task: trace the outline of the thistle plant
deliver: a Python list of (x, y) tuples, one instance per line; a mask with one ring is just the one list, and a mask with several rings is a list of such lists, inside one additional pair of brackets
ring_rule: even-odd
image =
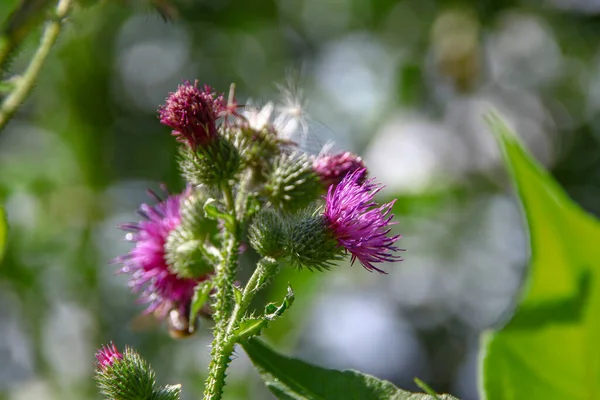
[[(228, 100), (208, 86), (200, 87), (197, 81), (184, 83), (169, 95), (158, 111), (160, 122), (169, 128), (180, 145), (178, 164), (187, 185), (183, 192), (160, 197), (151, 192), (155, 204), (140, 205), (140, 221), (120, 225), (134, 246), (128, 253), (114, 260), (121, 265), (119, 272), (129, 276), (129, 286), (154, 317), (167, 321), (173, 337), (189, 336), (196, 330), (195, 322), (199, 312), (208, 307), (214, 323), (211, 357), (203, 399), (214, 400), (222, 397), (226, 374), (236, 344), (243, 344), (261, 333), (268, 323), (281, 316), (295, 299), (291, 287), (280, 305), (267, 304), (263, 313), (250, 312), (249, 307), (255, 295), (283, 268), (305, 268), (316, 271), (329, 270), (346, 257), (359, 262), (367, 271), (385, 274), (383, 263), (400, 261), (399, 235), (391, 234), (393, 202), (379, 205), (373, 197), (384, 187), (368, 176), (365, 165), (358, 155), (348, 152), (315, 156), (304, 153), (282, 133), (276, 121), (287, 120), (281, 116), (273, 117), (273, 107), (241, 111), (235, 102), (232, 89)], [(98, 381), (102, 392), (110, 399), (154, 399), (179, 398), (179, 387), (155, 388), (153, 371), (131, 348), (120, 354), (112, 344), (98, 351)], [(248, 243), (260, 257), (250, 278), (238, 288), (235, 283), (239, 254)]]

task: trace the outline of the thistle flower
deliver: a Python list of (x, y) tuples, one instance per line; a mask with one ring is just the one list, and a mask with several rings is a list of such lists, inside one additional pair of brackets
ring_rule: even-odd
[[(196, 279), (181, 278), (170, 271), (165, 255), (165, 244), (170, 233), (181, 224), (180, 211), (182, 199), (189, 194), (187, 190), (183, 194), (173, 195), (153, 206), (142, 204), (139, 213), (144, 219), (137, 223), (123, 224), (121, 228), (129, 232), (125, 238), (135, 243), (135, 247), (126, 255), (119, 257), (114, 261), (124, 264), (119, 272), (131, 274), (131, 278), (129, 284), (134, 293), (142, 291), (140, 302), (149, 304), (147, 312), (157, 311), (160, 317), (164, 317), (171, 308), (178, 307), (183, 311), (192, 298), (195, 286), (200, 281), (207, 279), (207, 275)], [(159, 200), (157, 195), (151, 193)]]
[(390, 236), (393, 215), (390, 210), (395, 201), (379, 206), (373, 201), (374, 195), (383, 188), (371, 179), (361, 182), (366, 169), (358, 169), (344, 177), (337, 186), (331, 185), (325, 198), (325, 206), (324, 215), (326, 223), (339, 245), (352, 255), (352, 263), (358, 259), (366, 270), (386, 273), (373, 265), (375, 263), (401, 261), (401, 256), (395, 253), (403, 250), (393, 245), (401, 237), (400, 235)]
[(193, 85), (186, 80), (183, 85), (179, 85), (177, 91), (170, 94), (165, 103), (159, 110), (159, 117), (161, 123), (173, 129), (172, 133), (180, 142), (188, 144), (194, 150), (214, 140), (217, 136), (216, 122), (220, 115), (227, 112), (228, 108), (224, 96), (213, 91), (211, 87), (206, 84), (202, 91), (198, 87), (197, 79)]
[(180, 390), (173, 393), (164, 393), (164, 390), (171, 388), (171, 386), (161, 387), (155, 387), (155, 374), (150, 365), (139, 354), (127, 346), (123, 354), (119, 353), (113, 343), (102, 348), (96, 353), (97, 365), (95, 378), (101, 392), (107, 399), (116, 400), (146, 399), (167, 400), (179, 400)]
[(341, 153), (330, 155), (321, 155), (314, 159), (313, 164), (313, 169), (318, 176), (325, 187), (339, 184), (346, 175), (360, 169), (365, 171), (361, 176), (358, 183), (363, 183), (367, 176), (365, 165), (361, 158), (355, 154), (350, 152)]
[(123, 355), (118, 351), (115, 345), (111, 342), (109, 345), (104, 345), (97, 351), (95, 356), (97, 361), (97, 368), (102, 371), (109, 367), (113, 365), (115, 361), (123, 359)]

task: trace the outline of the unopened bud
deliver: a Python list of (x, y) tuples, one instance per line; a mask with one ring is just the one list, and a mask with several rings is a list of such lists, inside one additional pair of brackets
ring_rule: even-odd
[(154, 389), (155, 381), (155, 375), (149, 364), (130, 348), (126, 348), (123, 355), (117, 352), (115, 345), (104, 347), (96, 353), (97, 363), (97, 368), (96, 379), (101, 393), (111, 400), (152, 399), (156, 398)]
[(284, 238), (284, 248), (286, 259), (292, 266), (300, 268), (304, 267), (309, 269), (324, 270), (329, 269), (334, 263), (342, 258), (343, 250), (332, 235), (323, 216), (318, 210), (312, 209), (307, 209), (293, 215), (289, 215), (286, 222), (286, 230)]
[(195, 151), (188, 147), (184, 147), (180, 149), (179, 165), (182, 174), (185, 179), (194, 186), (205, 185), (209, 187), (217, 187), (223, 184), (228, 184), (230, 180), (235, 178), (241, 167), (241, 159), (238, 151), (233, 144), (223, 137), (219, 136), (205, 147), (200, 147)]
[(276, 259), (280, 258), (284, 254), (283, 245), (283, 240), (285, 236), (285, 225), (282, 217), (277, 211), (270, 209), (263, 209), (254, 217), (248, 231), (248, 237), (251, 245), (262, 257), (270, 257)]
[(301, 153), (283, 154), (275, 159), (272, 171), (265, 186), (265, 191), (270, 203), (281, 210), (293, 212), (305, 207), (317, 199), (323, 190), (320, 182), (312, 167), (312, 160), (308, 155)]

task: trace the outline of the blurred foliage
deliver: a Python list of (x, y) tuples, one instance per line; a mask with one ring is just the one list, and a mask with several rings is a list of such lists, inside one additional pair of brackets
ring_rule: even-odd
[(523, 149), (514, 135), (498, 118), (492, 118), (491, 123), (496, 133), (520, 196), (529, 227), (532, 256), (524, 297), (520, 300), (516, 313), (509, 323), (499, 331), (488, 336), (484, 364), (484, 386), (488, 399), (512, 399), (517, 392), (519, 398), (536, 399), (560, 398), (579, 399), (597, 398), (598, 361), (599, 353), (596, 342), (600, 327), (600, 292), (596, 285), (600, 255), (596, 242), (600, 237), (600, 224), (571, 201), (557, 184)]
[[(134, 211), (146, 199), (144, 191), (164, 182), (174, 193), (183, 187), (175, 164), (175, 141), (156, 119), (156, 107), (184, 79), (199, 79), (224, 92), (235, 81), (241, 105), (251, 97), (261, 103), (279, 96), (275, 83), (285, 82), (287, 68), (301, 70), (311, 120), (310, 139), (321, 145), (333, 138), (339, 146), (363, 154), (372, 174), (389, 186), (381, 196), (400, 198), (395, 207), (407, 259), (383, 278), (344, 264), (326, 274), (284, 269), (257, 306), (282, 298), (290, 281), (297, 297), (294, 306), (264, 332), (276, 349), (327, 367), (360, 369), (416, 391), (413, 378), (418, 375), (437, 390), (467, 400), (478, 398), (475, 381), (479, 332), (508, 317), (526, 260), (526, 242), (494, 142), (480, 117), (489, 103), (504, 113), (533, 154), (584, 209), (600, 215), (600, 136), (599, 9), (593, 1), (320, 0), (140, 1), (106, 0), (79, 4), (58, 40), (28, 101), (0, 136), (0, 196), (11, 228), (0, 277), (0, 399), (99, 399), (92, 380), (94, 350), (109, 340), (133, 346), (155, 366), (161, 384), (182, 381), (184, 399), (199, 397), (207, 364), (210, 321), (202, 322), (198, 336), (182, 343), (170, 340), (163, 327), (141, 332), (132, 330), (131, 321), (142, 310), (109, 261), (128, 250), (115, 226), (136, 218)], [(241, 351), (234, 362), (225, 394), (227, 399), (267, 398), (268, 393)], [(4, 77), (21, 72), (38, 44), (39, 28), (32, 26)], [(0, 20), (5, 22), (20, 2), (0, 1)], [(242, 256), (247, 267), (257, 261), (255, 253)], [(546, 281), (558, 291), (567, 281)], [(245, 267), (239, 279), (250, 275)]]

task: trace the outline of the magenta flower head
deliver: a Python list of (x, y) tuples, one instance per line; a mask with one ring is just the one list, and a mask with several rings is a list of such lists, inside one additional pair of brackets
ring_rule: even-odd
[(319, 177), (324, 186), (327, 187), (339, 184), (346, 175), (360, 169), (365, 171), (360, 178), (359, 183), (362, 183), (367, 177), (366, 168), (364, 163), (360, 157), (353, 153), (349, 152), (344, 152), (332, 155), (323, 155), (316, 158), (313, 162), (313, 170)]
[(372, 179), (361, 182), (366, 171), (365, 169), (358, 169), (344, 177), (337, 186), (330, 186), (327, 194), (324, 215), (326, 223), (339, 245), (352, 255), (352, 262), (359, 260), (365, 269), (382, 273), (386, 273), (373, 265), (374, 263), (402, 261), (402, 257), (396, 253), (403, 250), (393, 245), (402, 237), (398, 235), (390, 236), (393, 215), (390, 210), (395, 201), (379, 206), (374, 201), (375, 194), (382, 189), (381, 185), (375, 184)]
[(157, 312), (159, 317), (164, 317), (171, 310), (177, 307), (183, 312), (192, 299), (195, 286), (199, 282), (207, 279), (208, 275), (196, 279), (180, 277), (170, 271), (166, 259), (165, 244), (170, 233), (180, 225), (181, 221), (180, 211), (182, 200), (188, 196), (189, 189), (180, 194), (170, 196), (162, 202), (158, 196), (151, 192), (160, 202), (153, 206), (142, 204), (138, 213), (144, 218), (137, 223), (123, 224), (121, 228), (129, 232), (125, 238), (135, 243), (135, 247), (126, 255), (119, 257), (114, 261), (124, 264), (119, 272), (131, 274), (129, 285), (135, 293), (142, 291), (140, 302), (149, 304), (147, 312)]
[(115, 361), (123, 359), (123, 355), (118, 351), (115, 345), (112, 342), (108, 345), (104, 346), (96, 352), (97, 368), (102, 371), (113, 365)]
[(177, 91), (170, 94), (165, 103), (159, 110), (159, 117), (161, 123), (173, 129), (172, 134), (177, 137), (178, 141), (188, 144), (193, 150), (214, 140), (217, 136), (216, 122), (221, 114), (227, 111), (227, 105), (222, 94), (217, 94), (206, 84), (202, 90), (198, 88), (198, 81), (196, 80), (193, 85), (189, 82), (179, 85)]

